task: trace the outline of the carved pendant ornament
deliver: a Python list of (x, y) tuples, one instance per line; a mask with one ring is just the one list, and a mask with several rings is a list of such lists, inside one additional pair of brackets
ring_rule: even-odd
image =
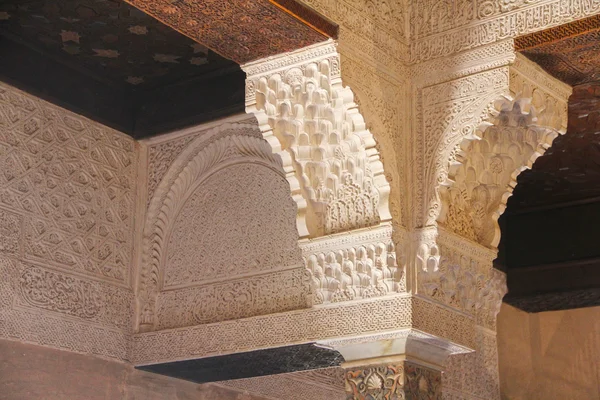
[(247, 64), (241, 67), (247, 72), (246, 93), (246, 110), (256, 115), (265, 139), (272, 145), (275, 152), (285, 151), (289, 154), (282, 157), (299, 211), (298, 228), (301, 237), (307, 236), (316, 237), (375, 225), (391, 219), (388, 206), (389, 186), (383, 173), (383, 167), (375, 146), (375, 142), (353, 100), (353, 92), (341, 83), (339, 55), (333, 42), (329, 41), (299, 51)]

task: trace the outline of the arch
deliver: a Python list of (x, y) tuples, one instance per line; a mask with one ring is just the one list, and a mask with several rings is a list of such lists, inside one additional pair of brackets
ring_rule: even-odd
[(295, 199), (298, 205), (298, 230), (301, 237), (316, 237), (375, 225), (391, 219), (388, 202), (390, 187), (384, 175), (383, 166), (372, 135), (366, 128), (363, 118), (357, 108), (352, 91), (341, 83), (339, 54), (332, 40), (297, 51), (247, 64), (241, 67), (247, 72), (246, 97), (246, 110), (257, 117), (264, 136), (276, 153), (287, 152), (286, 156), (282, 156)]
[[(153, 330), (156, 325), (156, 298), (162, 288), (167, 244), (178, 215), (188, 199), (202, 183), (208, 180), (213, 175), (226, 168), (240, 164), (260, 165), (285, 178), (280, 157), (272, 153), (271, 147), (261, 136), (256, 125), (241, 123), (226, 123), (201, 134), (197, 139), (192, 141), (173, 163), (158, 186), (150, 202), (144, 225), (143, 236), (142, 262), (137, 292), (138, 326), (141, 331)], [(297, 266), (301, 266), (300, 249), (296, 247)]]
[[(552, 102), (546, 109), (542, 105), (540, 99), (534, 97), (513, 99), (507, 95), (496, 100), (489, 118), (478, 127), (474, 133), (465, 137), (461, 142), (454, 161), (450, 163), (447, 180), (439, 189), (442, 207), (437, 219), (438, 223), (446, 229), (494, 250), (501, 239), (498, 219), (505, 209), (507, 201), (517, 183), (517, 176), (524, 170), (531, 167), (537, 158), (544, 154), (556, 137), (565, 132), (563, 125), (557, 117)], [(540, 104), (537, 108), (534, 103)]]

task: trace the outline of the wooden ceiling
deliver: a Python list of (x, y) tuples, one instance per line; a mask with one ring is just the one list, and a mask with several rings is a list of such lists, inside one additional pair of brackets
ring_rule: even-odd
[(61, 0), (4, 0), (0, 6), (3, 17), (0, 24), (3, 34), (26, 43), (31, 47), (38, 48), (78, 69), (84, 69), (117, 85), (131, 85), (140, 88), (156, 87), (183, 81), (228, 67), (235, 66), (233, 62), (225, 59), (192, 40), (126, 3), (119, 0), (81, 0), (77, 1)]
[(337, 26), (295, 0), (207, 0), (185, 1), (149, 0), (5, 0), (0, 5), (0, 79), (30, 93), (138, 138), (155, 135), (244, 111), (245, 76), (239, 64), (324, 41), (337, 35)]
[(223, 56), (242, 64), (262, 58), (291, 51), (324, 41), (331, 37), (337, 37), (338, 26), (296, 0), (203, 0), (181, 1), (151, 0), (125, 0), (131, 4), (169, 26), (200, 43), (204, 44)]

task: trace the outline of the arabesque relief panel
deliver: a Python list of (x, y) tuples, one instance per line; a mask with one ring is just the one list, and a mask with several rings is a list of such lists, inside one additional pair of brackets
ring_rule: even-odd
[(133, 328), (132, 318), (133, 294), (130, 288), (137, 170), (137, 144), (125, 135), (55, 106), (2, 83), (0, 87), (0, 233), (0, 274), (3, 278), (0, 293), (0, 337), (25, 341), (81, 352), (122, 359), (127, 359), (128, 336)]

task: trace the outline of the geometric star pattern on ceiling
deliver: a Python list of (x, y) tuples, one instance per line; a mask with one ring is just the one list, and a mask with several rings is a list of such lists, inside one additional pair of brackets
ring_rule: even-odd
[(151, 88), (195, 78), (211, 72), (235, 65), (232, 61), (224, 59), (201, 45), (126, 3), (120, 0), (3, 0), (0, 4), (0, 33), (17, 38), (31, 47), (54, 55), (69, 65), (87, 70), (97, 76), (103, 76), (118, 85), (127, 85), (132, 87)]

